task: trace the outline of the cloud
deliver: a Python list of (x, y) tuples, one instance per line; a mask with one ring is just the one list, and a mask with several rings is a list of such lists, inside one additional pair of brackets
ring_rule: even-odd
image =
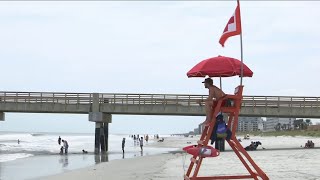
[[(48, 91), (128, 93), (143, 93), (206, 94), (207, 90), (203, 88), (200, 78), (187, 78), (186, 73), (189, 69), (201, 60), (218, 55), (222, 55), (240, 58), (239, 36), (229, 38), (224, 49), (218, 43), (222, 31), (236, 6), (236, 2), (191, 2), (186, 2), (0, 2), (0, 40), (2, 65), (1, 76), (10, 78), (2, 78), (2, 90), (21, 91)], [(242, 1), (241, 6), (243, 30), (244, 56), (244, 61), (254, 72), (254, 77), (245, 79), (245, 95), (284, 95), (317, 96), (320, 85), (316, 83), (317, 71), (319, 64), (319, 34), (320, 26), (317, 22), (320, 17), (318, 10), (320, 2), (262, 2)], [(224, 91), (231, 93), (239, 82), (239, 77), (224, 78), (223, 85)], [(220, 83), (216, 77), (214, 83)]]

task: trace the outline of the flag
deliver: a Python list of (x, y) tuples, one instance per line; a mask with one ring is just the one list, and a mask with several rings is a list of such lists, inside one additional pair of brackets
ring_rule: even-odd
[(229, 20), (225, 28), (221, 37), (220, 38), (219, 42), (224, 48), (224, 44), (228, 38), (233, 36), (238, 35), (241, 33), (241, 24), (240, 9), (239, 0), (235, 11), (233, 15)]

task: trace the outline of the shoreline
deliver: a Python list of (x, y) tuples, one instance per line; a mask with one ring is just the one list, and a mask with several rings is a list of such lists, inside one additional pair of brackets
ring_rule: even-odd
[[(165, 154), (138, 157), (138, 158), (119, 160), (115, 160), (107, 163), (103, 163), (89, 167), (75, 170), (56, 175), (38, 178), (38, 179), (51, 180), (64, 180), (75, 179), (79, 180), (94, 179), (115, 179), (119, 180), (140, 179), (145, 179), (160, 180), (166, 179), (170, 180), (183, 179), (183, 176), (189, 165), (189, 155), (178, 153), (163, 153)], [(304, 156), (319, 158), (320, 150), (318, 149), (310, 149), (303, 154), (299, 153), (300, 151), (293, 150), (288, 152), (275, 150), (276, 151), (269, 151), (267, 156), (261, 157), (261, 153), (250, 152), (250, 154), (255, 161), (262, 169), (266, 173), (270, 179), (310, 179), (310, 177), (314, 179), (320, 178), (320, 172), (318, 171), (317, 164), (313, 158), (305, 158)], [(240, 162), (231, 151), (229, 151), (216, 158), (208, 158), (204, 159), (199, 175), (203, 176), (222, 175), (231, 175), (248, 174)], [(297, 158), (291, 157), (297, 155)]]
[[(140, 151), (140, 147), (135, 144), (132, 140), (128, 138), (125, 155), (122, 154), (120, 142), (119, 144), (119, 148), (116, 142), (120, 141), (120, 137), (115, 137), (119, 139), (111, 139), (112, 146), (109, 147), (109, 152), (104, 155), (96, 155), (90, 151), (86, 154), (77, 151), (82, 144), (88, 142), (81, 139), (75, 142), (71, 147), (71, 151), (69, 151), (68, 155), (60, 155), (59, 152), (48, 151), (37, 145), (41, 146), (43, 141), (47, 141), (50, 146), (43, 146), (48, 149), (56, 147), (56, 136), (35, 136), (43, 138), (38, 142), (42, 142), (33, 145), (33, 141), (28, 140), (19, 145), (15, 141), (11, 144), (7, 144), (2, 148), (0, 158), (0, 180), (6, 180), (35, 179), (40, 177), (44, 177), (59, 174), (70, 171), (93, 166), (100, 163), (113, 161), (119, 159), (126, 159), (137, 158), (141, 156), (147, 156), (164, 153), (177, 149), (175, 148), (152, 146), (157, 143), (154, 139), (150, 140), (149, 143), (145, 143), (143, 154)], [(26, 154), (31, 156), (23, 157), (18, 154)], [(43, 166), (48, 167), (43, 170), (39, 171), (39, 169), (43, 169)], [(90, 143), (86, 146), (92, 147)], [(91, 138), (89, 142), (92, 143)], [(83, 139), (83, 136), (79, 137)], [(85, 136), (86, 139), (89, 136)], [(6, 137), (2, 139), (8, 138)], [(27, 145), (31, 144), (31, 146)]]
[[(170, 152), (168, 151), (163, 152), (159, 151), (151, 152), (146, 147), (145, 152), (142, 153), (138, 151), (136, 152), (127, 152), (123, 155), (122, 153), (112, 153), (96, 155), (91, 153), (89, 154), (71, 154), (73, 153), (67, 155), (53, 154), (48, 155), (44, 154), (40, 155), (36, 155), (24, 158), (20, 158), (10, 161), (0, 163), (0, 172), (1, 176), (0, 179), (6, 180), (8, 179), (12, 180), (27, 179), (43, 179), (43, 177), (58, 175), (63, 173), (75, 171), (80, 169), (93, 167), (100, 164), (109, 163), (114, 161), (141, 158), (141, 157), (156, 156), (162, 154), (167, 154)], [(47, 169), (42, 170), (44, 165)], [(16, 173), (18, 169), (19, 173), (17, 175)]]
[[(88, 167), (50, 176), (38, 178), (48, 180), (63, 180), (76, 179), (80, 180), (91, 179), (115, 179), (119, 180), (140, 179), (145, 179), (160, 180), (167, 179), (171, 180), (182, 179), (184, 174), (188, 168), (190, 162), (189, 160), (191, 156), (178, 149), (177, 150), (162, 154), (146, 156), (128, 159), (115, 160)], [(271, 149), (259, 149), (255, 151), (247, 151), (250, 155), (263, 171), (268, 175), (270, 179), (307, 179), (311, 177), (320, 179), (320, 173), (317, 169), (318, 165), (314, 159), (320, 158), (320, 148), (307, 149), (299, 147), (299, 143), (308, 138), (278, 137), (255, 137), (258, 139), (262, 139), (267, 143), (274, 143), (269, 145)], [(226, 146), (226, 151), (221, 153), (217, 158), (205, 158), (200, 170), (199, 175), (203, 176), (214, 175), (225, 175), (248, 174), (248, 173), (234, 153)], [(181, 148), (191, 144), (195, 144), (199, 137), (188, 138), (182, 137), (167, 137), (163, 143), (153, 143), (157, 147), (170, 147)], [(284, 149), (280, 147), (275, 141), (280, 141), (280, 143), (287, 142)], [(320, 143), (320, 138), (315, 139), (316, 145)], [(250, 143), (251, 140), (242, 143)]]
[[(200, 137), (196, 136), (192, 137), (172, 136), (164, 138), (164, 142), (159, 142), (155, 141), (144, 146), (145, 150), (142, 154), (137, 146), (135, 151), (127, 151), (122, 158), (122, 153), (109, 153), (108, 156), (96, 156), (93, 154), (85, 154), (53, 155), (45, 156), (47, 155), (34, 156), (29, 158), (21, 159), (3, 164), (1, 173), (6, 172), (6, 168), (14, 166), (20, 167), (20, 173), (16, 179), (57, 179), (61, 180), (78, 179), (103, 179), (107, 177), (109, 179), (132, 179), (133, 177), (137, 179), (181, 179), (189, 164), (189, 155), (183, 152), (182, 148), (191, 144), (195, 144)], [(274, 169), (270, 168), (268, 164), (278, 164), (274, 166), (278, 168), (283, 168), (283, 163), (287, 164), (287, 159), (293, 160), (295, 156), (303, 158), (307, 157), (307, 162), (312, 165), (314, 158), (320, 158), (320, 148), (316, 147), (320, 144), (320, 138), (313, 138), (316, 148), (312, 149), (306, 149), (299, 146), (310, 138), (302, 137), (264, 137), (254, 136), (249, 140), (242, 140), (241, 143), (244, 147), (252, 141), (260, 140), (264, 146), (259, 146), (258, 151), (249, 151), (249, 153), (262, 169), (266, 168), (273, 178), (278, 179), (283, 178), (281, 172), (272, 175)], [(246, 173), (239, 169), (240, 165), (230, 147), (226, 143), (226, 151), (222, 152), (220, 156), (211, 161), (212, 158), (206, 158), (209, 162), (209, 168), (202, 168), (205, 174), (211, 174), (213, 168), (214, 172), (220, 172), (215, 165), (218, 164), (227, 167), (232, 166), (232, 169), (241, 174)], [(48, 168), (47, 172), (39, 172), (29, 169), (32, 167), (35, 169), (42, 169), (42, 161)], [(305, 162), (300, 159), (302, 165), (297, 165), (295, 161), (289, 162), (293, 169), (300, 168)], [(36, 176), (22, 176), (22, 172), (31, 174), (36, 172)], [(318, 166), (313, 164), (313, 167), (306, 166), (310, 169)], [(0, 179), (13, 179), (8, 176)], [(169, 149), (166, 151), (159, 151), (159, 149)], [(271, 159), (278, 156), (281, 159)], [(320, 175), (315, 174), (320, 180)], [(225, 163), (230, 161), (231, 164)], [(21, 165), (22, 163), (27, 165)]]

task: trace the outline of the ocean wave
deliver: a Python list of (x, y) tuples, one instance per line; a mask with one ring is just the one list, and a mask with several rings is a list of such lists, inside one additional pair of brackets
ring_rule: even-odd
[(24, 154), (39, 155), (51, 155), (58, 154), (58, 153), (47, 151), (41, 151), (25, 150), (3, 150), (2, 149), (1, 154), (13, 154), (11, 153), (18, 154)]
[(47, 134), (35, 133), (31, 133), (32, 136), (43, 136)]
[(5, 162), (14, 160), (22, 158), (26, 158), (34, 155), (30, 154), (22, 153), (5, 154), (1, 153), (0, 156), (0, 162)]
[[(18, 141), (16, 140), (0, 140), (1, 143), (17, 143)], [(20, 142), (24, 142), (22, 141), (20, 141)]]

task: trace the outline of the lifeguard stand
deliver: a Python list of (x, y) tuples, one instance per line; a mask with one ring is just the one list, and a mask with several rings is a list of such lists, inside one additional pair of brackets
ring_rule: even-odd
[[(265, 173), (261, 170), (242, 146), (236, 138), (235, 134), (237, 129), (238, 123), (238, 114), (239, 116), (242, 100), (243, 86), (239, 85), (235, 90), (234, 95), (226, 95), (218, 100), (215, 107), (212, 110), (212, 120), (207, 125), (206, 123), (200, 139), (198, 142), (198, 147), (203, 147), (207, 146), (211, 136), (213, 130), (216, 123), (216, 115), (220, 112), (228, 114), (228, 128), (230, 128), (232, 132), (232, 137), (228, 142), (230, 146), (236, 154), (249, 173), (249, 175), (218, 176), (204, 177), (198, 177), (198, 173), (203, 159), (200, 155), (195, 155), (191, 158), (191, 162), (188, 169), (186, 174), (184, 176), (184, 180), (200, 180), (223, 179), (258, 179), (259, 176), (262, 180), (267, 180), (269, 179)], [(227, 100), (232, 102), (230, 106), (225, 106)], [(253, 168), (253, 170), (246, 161), (246, 160), (250, 163)], [(196, 165), (194, 169), (195, 163)], [(193, 168), (194, 170), (192, 174)]]

